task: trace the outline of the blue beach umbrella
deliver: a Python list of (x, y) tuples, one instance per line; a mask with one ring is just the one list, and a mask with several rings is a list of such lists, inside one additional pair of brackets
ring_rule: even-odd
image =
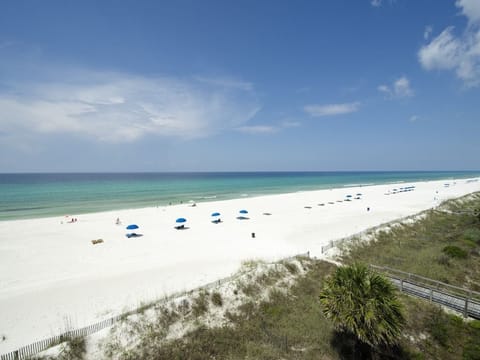
[(220, 223), (221, 221), (220, 215), (222, 215), (218, 212), (215, 212), (210, 215), (214, 218), (213, 219), (212, 222), (215, 223)]
[(185, 223), (187, 220), (184, 218), (178, 218), (176, 221), (176, 223)]
[(346, 195), (347, 198), (351, 198), (353, 196), (351, 195)]
[(132, 225), (129, 225), (125, 228), (128, 230), (134, 230), (139, 228), (139, 226), (135, 224), (130, 224)]
[(242, 214), (248, 214), (248, 211), (246, 210), (240, 210), (239, 213)]

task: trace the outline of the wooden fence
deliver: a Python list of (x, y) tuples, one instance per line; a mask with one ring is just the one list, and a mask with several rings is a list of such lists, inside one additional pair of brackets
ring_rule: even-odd
[(432, 210), (430, 209), (421, 212), (398, 219), (395, 219), (367, 229), (349, 236), (334, 240), (329, 241), (329, 243), (321, 247), (321, 252), (322, 254), (334, 247), (336, 247), (344, 243), (363, 236), (367, 236), (372, 234), (379, 230), (383, 230), (392, 225), (399, 224), (406, 221), (410, 220), (414, 220), (422, 216), (428, 212)]
[[(138, 308), (124, 313), (78, 329), (67, 331), (59, 335), (35, 342), (0, 356), (0, 360), (19, 360), (26, 359), (47, 349), (73, 339), (90, 335), (111, 326), (122, 319), (139, 312)], [(198, 291), (210, 289), (232, 281), (245, 274), (243, 273), (236, 273), (236, 274), (214, 281), (191, 290), (176, 292), (169, 295), (157, 301), (153, 301), (141, 307), (144, 310), (159, 304), (165, 304), (172, 300), (192, 293)], [(280, 261), (290, 261), (300, 257), (310, 257), (309, 252), (277, 260)]]
[(25, 359), (49, 348), (74, 338), (86, 336), (90, 335), (110, 326), (120, 319), (120, 316), (116, 316), (102, 321), (79, 329), (71, 330), (59, 335), (33, 343), (6, 354), (0, 356), (0, 360), (10, 360)]

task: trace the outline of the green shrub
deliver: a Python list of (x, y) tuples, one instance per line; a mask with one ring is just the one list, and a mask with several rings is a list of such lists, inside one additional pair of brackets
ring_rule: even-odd
[(76, 337), (67, 341), (67, 342), (57, 358), (57, 360), (64, 360), (79, 359), (77, 360), (83, 359), (84, 355), (86, 351), (86, 342), (84, 337)]
[(442, 251), (444, 253), (452, 258), (456, 258), (463, 259), (467, 258), (468, 253), (464, 250), (456, 246), (447, 246), (443, 248)]
[(463, 236), (464, 239), (476, 242), (478, 244), (480, 244), (480, 229), (476, 228), (469, 228), (464, 231)]
[(469, 247), (472, 248), (472, 249), (477, 247), (477, 243), (475, 241), (468, 239), (467, 240), (466, 238), (462, 240), (462, 244), (463, 243)]
[(165, 306), (162, 306), (156, 309), (158, 316), (158, 320), (161, 325), (166, 328), (167, 328), (172, 324), (179, 319), (179, 313), (172, 308), (172, 309)]
[(469, 326), (473, 329), (478, 330), (480, 330), (480, 320), (473, 320), (469, 322)]
[(292, 263), (288, 263), (286, 262), (283, 264), (288, 271), (293, 275), (297, 274), (299, 270), (296, 264)]
[(472, 342), (468, 342), (465, 346), (463, 350), (462, 358), (465, 360), (480, 360), (480, 344)]
[(259, 286), (264, 287), (270, 286), (276, 283), (276, 281), (282, 277), (283, 276), (281, 272), (275, 269), (270, 269), (267, 273), (263, 273), (256, 278), (256, 281)]
[(261, 288), (255, 283), (243, 283), (239, 285), (241, 290), (246, 296), (251, 297), (253, 297), (259, 294), (261, 290)]
[(200, 292), (198, 296), (193, 300), (192, 307), (192, 312), (194, 317), (198, 317), (204, 315), (208, 310), (208, 303), (207, 294), (204, 292)]
[(464, 323), (464, 321), (462, 317), (454, 314), (449, 314), (448, 317), (450, 321), (450, 324), (457, 327), (463, 327)]
[(189, 313), (190, 309), (190, 304), (188, 300), (187, 299), (183, 299), (177, 306), (177, 310), (184, 316), (185, 316)]
[(211, 300), (214, 305), (220, 307), (223, 305), (223, 302), (221, 294), (217, 292), (213, 292), (211, 296)]
[(450, 336), (448, 317), (439, 307), (436, 310), (429, 314), (428, 318), (425, 325), (431, 336), (433, 340), (435, 340), (440, 346), (446, 347)]

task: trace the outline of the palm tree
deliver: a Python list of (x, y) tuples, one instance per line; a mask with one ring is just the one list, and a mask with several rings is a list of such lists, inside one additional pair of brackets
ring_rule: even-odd
[(333, 275), (326, 280), (320, 298), (325, 316), (331, 319), (338, 330), (351, 333), (361, 342), (374, 348), (385, 345), (392, 345), (396, 343), (405, 322), (401, 305), (396, 297), (396, 289), (390, 281), (364, 265), (356, 264), (349, 266), (339, 267)]

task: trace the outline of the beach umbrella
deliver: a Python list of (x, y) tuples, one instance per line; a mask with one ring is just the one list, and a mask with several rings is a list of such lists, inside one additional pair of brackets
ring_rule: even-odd
[(215, 212), (210, 215), (214, 218), (213, 219), (212, 222), (216, 223), (220, 223), (221, 222), (220, 215), (222, 215), (218, 212)]
[(239, 213), (242, 214), (248, 214), (248, 211), (246, 210), (240, 210)]
[(347, 198), (351, 198), (353, 196), (351, 195), (346, 195)]
[(185, 229), (185, 225), (184, 225), (187, 220), (184, 218), (177, 218), (176, 220), (176, 224), (178, 224), (174, 227), (178, 230), (181, 229)]
[(134, 230), (139, 228), (139, 226), (135, 224), (130, 224), (132, 225), (129, 225), (125, 228), (128, 230)]

